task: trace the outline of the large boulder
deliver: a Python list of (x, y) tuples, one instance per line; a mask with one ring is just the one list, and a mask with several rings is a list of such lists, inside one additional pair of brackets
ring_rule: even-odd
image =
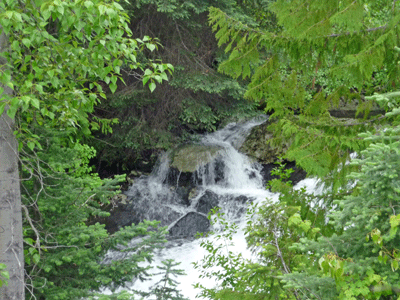
[(217, 194), (209, 190), (206, 190), (202, 196), (200, 198), (197, 203), (196, 208), (197, 211), (202, 213), (206, 215), (209, 213), (212, 208), (216, 207), (219, 203), (219, 199)]
[(208, 231), (210, 226), (210, 222), (206, 216), (202, 214), (195, 212), (189, 212), (181, 218), (172, 224), (168, 228), (170, 236), (175, 238), (180, 237), (178, 238), (187, 237), (194, 237), (198, 233), (203, 233)]
[(126, 226), (129, 226), (133, 224), (137, 224), (145, 220), (155, 220), (160, 221), (160, 226), (166, 226), (179, 218), (181, 214), (169, 206), (164, 204), (161, 199), (158, 206), (148, 199), (142, 199), (143, 202), (129, 196), (126, 201), (118, 203), (110, 212), (110, 216), (106, 220), (106, 229), (111, 233), (112, 233)]
[(266, 142), (274, 136), (268, 129), (269, 122), (266, 122), (258, 126), (255, 126), (251, 131), (251, 132), (242, 145), (240, 151), (250, 157), (262, 164), (268, 164), (277, 161), (277, 158), (283, 155), (286, 151), (290, 145), (290, 141), (283, 143), (278, 147), (273, 147)]
[(203, 145), (191, 144), (187, 144), (179, 147), (171, 153), (171, 167), (177, 169), (181, 173), (187, 173), (185, 172), (193, 173), (201, 167), (215, 160), (219, 153), (223, 148), (215, 145)]
[[(279, 160), (279, 157), (282, 157), (290, 146), (290, 141), (283, 143), (278, 147), (273, 147), (266, 142), (273, 137), (272, 132), (268, 130), (269, 121), (262, 124), (253, 128), (251, 132), (240, 149), (240, 151), (244, 153), (258, 162), (262, 165), (261, 173), (265, 183), (278, 177), (270, 174), (272, 170), (278, 166), (274, 163)], [(297, 166), (295, 162), (291, 161), (284, 161), (285, 166), (284, 170), (290, 168), (294, 170), (289, 179), (294, 185), (306, 177), (306, 172)]]
[(210, 169), (214, 176), (215, 183), (222, 179), (224, 167), (222, 160), (220, 159), (223, 148), (219, 146), (213, 145), (185, 144), (178, 147), (169, 154), (170, 160), (170, 166), (166, 177), (164, 183), (172, 187), (179, 196), (187, 203), (189, 200), (189, 193), (197, 185), (201, 185), (203, 178), (198, 174), (203, 174), (204, 170)]

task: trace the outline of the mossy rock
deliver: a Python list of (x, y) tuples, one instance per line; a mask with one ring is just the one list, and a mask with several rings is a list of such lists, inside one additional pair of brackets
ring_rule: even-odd
[(175, 167), (177, 169), (181, 172), (188, 172), (192, 173), (199, 169), (199, 167), (203, 166), (211, 162), (218, 156), (220, 152), (223, 148), (218, 146), (210, 145), (205, 145), (188, 144), (179, 147), (171, 153), (171, 167)]
[(285, 152), (286, 152), (290, 145), (289, 141), (280, 145), (277, 147), (273, 147), (266, 142), (273, 137), (273, 133), (268, 130), (269, 121), (262, 124), (253, 128), (250, 134), (245, 141), (239, 150), (243, 153), (263, 164), (271, 163), (276, 161), (278, 157), (283, 156)]

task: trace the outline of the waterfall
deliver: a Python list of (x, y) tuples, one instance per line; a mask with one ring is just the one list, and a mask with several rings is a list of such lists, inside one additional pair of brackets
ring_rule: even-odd
[[(196, 232), (210, 230), (207, 214), (212, 207), (218, 206), (228, 220), (237, 224), (241, 230), (245, 227), (245, 215), (247, 206), (251, 203), (261, 203), (267, 198), (277, 201), (278, 195), (267, 192), (261, 171), (261, 165), (238, 151), (247, 136), (252, 128), (265, 122), (267, 118), (263, 117), (242, 123), (229, 123), (225, 128), (214, 133), (203, 136), (196, 146), (199, 150), (197, 154), (191, 151), (192, 159), (198, 162), (197, 168), (190, 173), (176, 170), (172, 173), (173, 159), (173, 153), (169, 152), (161, 155), (158, 162), (151, 175), (138, 178), (125, 194), (135, 202), (132, 209), (139, 219), (160, 220), (162, 226), (167, 226), (171, 235), (171, 239), (165, 248), (156, 253), (153, 266), (160, 265), (162, 260), (171, 259), (181, 263), (178, 269), (184, 269), (187, 275), (176, 279), (181, 282), (179, 288), (183, 295), (192, 300), (197, 294), (192, 285), (200, 281), (198, 272), (193, 268), (192, 263), (201, 260), (205, 254), (204, 250), (200, 246), (200, 240), (192, 238)], [(248, 257), (252, 256), (247, 250), (243, 231), (239, 230), (234, 239), (235, 251), (242, 253)], [(155, 277), (153, 281), (139, 282), (132, 283), (132, 288), (138, 290), (146, 290), (160, 279)], [(202, 280), (203, 285), (213, 286), (216, 282), (206, 282)]]

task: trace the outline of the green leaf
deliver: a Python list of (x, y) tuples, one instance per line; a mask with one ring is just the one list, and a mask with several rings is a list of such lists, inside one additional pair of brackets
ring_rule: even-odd
[(90, 8), (94, 6), (92, 5), (94, 5), (92, 1), (85, 1), (84, 4), (86, 8)]
[(152, 93), (155, 89), (156, 87), (156, 84), (153, 82), (152, 81), (149, 85), (149, 88)]
[(146, 69), (144, 73), (144, 75), (153, 75), (153, 71), (149, 70), (151, 69)]
[(0, 102), (0, 117), (2, 115), (4, 111), (7, 104), (6, 102)]
[(29, 39), (25, 38), (23, 38), (22, 41), (22, 42), (28, 49), (31, 45), (31, 41)]
[(7, 271), (3, 271), (0, 273), (2, 277), (8, 280), (10, 279), (9, 273)]
[(392, 270), (394, 273), (397, 269), (398, 271), (399, 265), (399, 261), (394, 259), (393, 261), (392, 259), (391, 266)]
[(43, 94), (44, 93), (43, 88), (44, 87), (40, 84), (36, 84), (35, 87), (37, 91), (41, 94)]
[(36, 264), (38, 264), (40, 260), (40, 255), (36, 253), (35, 253), (32, 258), (33, 258), (33, 262)]
[(164, 72), (163, 71), (160, 75), (163, 80), (168, 81), (168, 77), (166, 73)]
[(32, 141), (28, 141), (27, 144), (28, 148), (33, 151), (35, 147), (35, 143)]
[(151, 77), (149, 76), (144, 76), (143, 79), (143, 86), (149, 81)]
[(32, 57), (31, 55), (26, 55), (24, 58), (24, 62), (27, 63), (30, 61), (31, 61)]
[(151, 51), (154, 51), (156, 49), (156, 45), (148, 43), (146, 43), (146, 47)]
[(6, 112), (8, 116), (12, 119), (14, 119), (17, 111), (17, 108), (15, 107), (11, 107), (6, 111), (8, 112)]
[(25, 242), (31, 245), (34, 245), (34, 240), (31, 238), (24, 238), (24, 242)]
[(116, 93), (115, 92), (117, 88), (117, 84), (113, 82), (109, 85), (109, 86), (112, 93)]
[(3, 271), (0, 273), (2, 277), (8, 280), (10, 279), (10, 275), (7, 271)]
[(293, 225), (297, 226), (298, 225), (302, 222), (300, 215), (297, 213), (295, 213), (295, 214), (291, 216), (288, 220), (288, 224), (289, 226)]
[(106, 6), (102, 5), (101, 3), (98, 7), (98, 9), (100, 13), (100, 15), (104, 15), (106, 11)]

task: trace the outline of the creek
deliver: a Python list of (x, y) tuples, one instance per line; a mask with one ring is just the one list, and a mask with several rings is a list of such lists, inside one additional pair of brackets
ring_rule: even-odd
[[(155, 253), (155, 261), (151, 264), (155, 269), (163, 260), (172, 259), (181, 263), (177, 268), (185, 271), (186, 275), (174, 279), (180, 282), (178, 288), (185, 297), (193, 300), (199, 291), (193, 288), (193, 284), (200, 281), (198, 272), (193, 266), (193, 262), (200, 262), (206, 253), (204, 249), (200, 247), (201, 240), (194, 237), (197, 232), (218, 231), (218, 228), (211, 228), (207, 215), (211, 208), (218, 206), (229, 222), (234, 222), (239, 226), (239, 230), (234, 236), (233, 242), (235, 246), (230, 250), (243, 254), (246, 258), (255, 259), (247, 249), (243, 230), (246, 224), (246, 209), (250, 203), (261, 203), (266, 199), (277, 200), (278, 195), (270, 192), (266, 189), (266, 181), (262, 165), (239, 152), (238, 150), (253, 127), (261, 124), (268, 119), (264, 116), (244, 123), (231, 123), (224, 128), (214, 133), (202, 136), (197, 143), (182, 146), (171, 152), (161, 155), (158, 162), (151, 175), (142, 177), (136, 180), (126, 193), (130, 201), (127, 210), (116, 217), (121, 223), (137, 222), (144, 219), (160, 221), (162, 226), (168, 226), (170, 236), (165, 248)], [(160, 279), (155, 276), (153, 280), (142, 282), (137, 281), (130, 284), (127, 288), (146, 291), (156, 282)], [(300, 182), (297, 186), (306, 186), (310, 190), (314, 189), (315, 181), (307, 179)], [(217, 283), (212, 280), (201, 279), (201, 284), (211, 287)], [(111, 259), (118, 258), (119, 253), (113, 253), (109, 255)]]

